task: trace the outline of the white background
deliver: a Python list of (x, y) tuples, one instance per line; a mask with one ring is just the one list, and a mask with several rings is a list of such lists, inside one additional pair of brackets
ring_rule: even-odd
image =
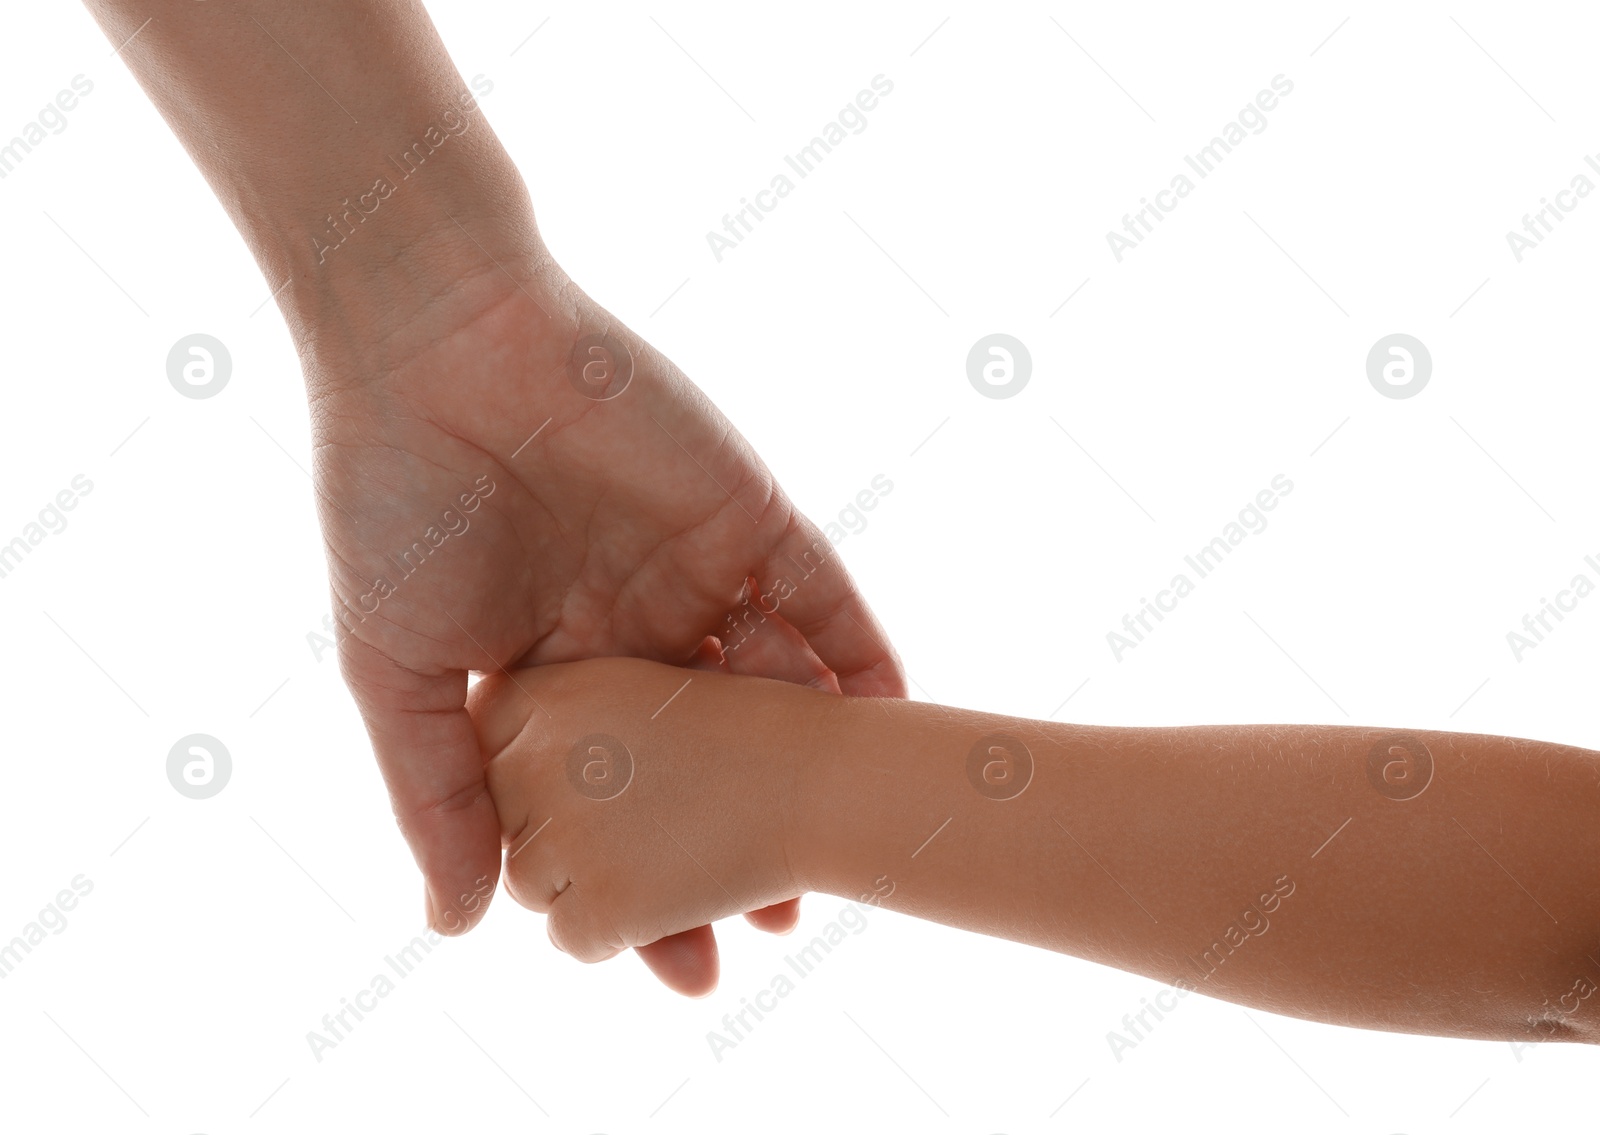
[[(1517, 263), (1504, 238), (1600, 151), (1593, 87), (1596, 24), (1580, 6), (1344, 5), (913, 7), (437, 3), (433, 14), (464, 76), (494, 83), (481, 105), (529, 179), (546, 240), (581, 285), (685, 368), (747, 436), (814, 520), (832, 520), (879, 473), (895, 486), (840, 551), (902, 652), (919, 697), (1021, 715), (1103, 723), (1336, 722), (1502, 733), (1600, 747), (1594, 700), (1600, 599), (1591, 599), (1518, 662), (1505, 636), (1600, 551), (1592, 504), (1596, 197)], [(1391, 1035), (1312, 1024), (1193, 996), (1119, 1062), (1105, 1036), (1160, 986), (1103, 967), (878, 912), (719, 1064), (705, 1037), (843, 904), (809, 897), (797, 939), (724, 923), (722, 987), (704, 1002), (666, 993), (633, 956), (585, 968), (550, 948), (541, 921), (501, 896), (479, 931), (441, 945), (336, 1049), (315, 1060), (305, 1037), (419, 931), (421, 889), (334, 658), (307, 645), (328, 608), (298, 364), (266, 284), (207, 187), (85, 12), (65, 3), (8, 10), (0, 137), (16, 132), (80, 72), (95, 89), (0, 185), (6, 260), (0, 543), (81, 473), (94, 490), (0, 587), (6, 783), (0, 802), (0, 939), (10, 939), (80, 873), (94, 890), (0, 986), (0, 1108), (33, 1130), (298, 1131), (339, 1126), (589, 1132), (784, 1130), (1068, 1131), (1244, 1124), (1320, 1132), (1486, 1132), (1593, 1112), (1590, 1051)], [(1294, 492), (1144, 643), (1117, 662), (1104, 636), (1281, 472)], [(741, 246), (716, 262), (705, 237), (879, 73), (895, 90)], [(1294, 92), (1121, 264), (1105, 237), (1280, 73)], [(197, 330), (227, 344), (234, 375), (214, 399), (180, 397), (164, 373), (171, 344)], [(1017, 397), (982, 398), (964, 373), (971, 344), (999, 330), (1028, 345), (1034, 373)], [(223, 740), (235, 766), (223, 793), (194, 802), (167, 783), (168, 748), (197, 731)], [(1392, 331), (1421, 338), (1435, 367), (1421, 395), (1396, 401), (1368, 384), (1367, 350)]]

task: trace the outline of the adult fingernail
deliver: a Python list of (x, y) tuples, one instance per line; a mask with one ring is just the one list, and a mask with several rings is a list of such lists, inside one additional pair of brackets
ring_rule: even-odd
[(437, 908), (430, 887), (425, 884), (424, 892), (425, 900), (425, 922), (428, 928), (436, 932), (440, 932), (437, 923)]

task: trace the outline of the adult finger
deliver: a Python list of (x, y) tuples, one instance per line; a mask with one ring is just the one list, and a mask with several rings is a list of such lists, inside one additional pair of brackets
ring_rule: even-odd
[(341, 668), (362, 715), (400, 827), (424, 876), (428, 926), (445, 935), (463, 934), (481, 919), (500, 877), (501, 827), (485, 782), (484, 764), (474, 726), (465, 709), (466, 672), (450, 670), (422, 674), (401, 666), (359, 640), (347, 636), (340, 645)]
[(720, 963), (712, 926), (705, 925), (668, 936), (653, 943), (635, 948), (638, 955), (661, 981), (676, 992), (692, 997), (704, 997), (714, 991), (718, 983)]
[(683, 664), (684, 668), (702, 671), (729, 672), (728, 661), (718, 640), (713, 636), (706, 636), (689, 660)]
[(797, 897), (746, 913), (745, 917), (752, 926), (769, 933), (781, 935), (790, 933), (799, 922), (800, 899)]
[(904, 670), (884, 631), (858, 591), (831, 542), (807, 519), (797, 513), (788, 531), (757, 574), (766, 592), (778, 596), (784, 618), (801, 634), (822, 663), (838, 675), (841, 691), (848, 695), (904, 698), (908, 694)]
[(833, 693), (842, 692), (837, 676), (818, 657), (803, 635), (781, 615), (784, 588), (776, 586), (764, 595), (757, 580), (751, 579), (747, 585), (748, 598), (723, 629), (722, 651), (729, 671), (738, 674), (749, 674), (803, 685)]

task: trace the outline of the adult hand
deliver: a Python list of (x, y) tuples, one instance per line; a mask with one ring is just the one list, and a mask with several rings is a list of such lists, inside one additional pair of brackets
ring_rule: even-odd
[[(339, 618), (341, 666), (366, 722), (401, 825), (426, 878), (430, 921), (441, 933), (462, 933), (484, 912), (484, 881), (498, 877), (501, 828), (486, 789), (483, 760), (465, 704), (469, 673), (617, 654), (706, 666), (706, 641), (747, 598), (747, 580), (781, 602), (725, 657), (731, 669), (857, 695), (904, 697), (904, 677), (885, 636), (819, 529), (799, 514), (745, 440), (675, 366), (574, 287), (536, 241), (464, 215), (444, 222), (425, 245), (437, 297), (395, 326), (362, 327), (345, 321), (312, 338), (304, 359), (314, 399), (315, 475)], [(704, 926), (639, 950), (666, 984), (693, 995), (715, 987), (717, 962), (712, 932)], [(794, 901), (751, 915), (757, 926), (784, 932), (798, 916)]]
[[(341, 664), (375, 745), (399, 820), (427, 880), (430, 921), (444, 933), (460, 933), (480, 919), (499, 873), (499, 833), (465, 700), (469, 672), (614, 654), (706, 666), (706, 641), (740, 603), (747, 580), (803, 579), (733, 655), (732, 668), (859, 694), (905, 695), (901, 668), (828, 543), (793, 508), (749, 446), (680, 371), (576, 289), (543, 248), (523, 181), (475, 101), (494, 84), (461, 78), (418, 0), (344, 0), (332, 6), (249, 0), (223, 5), (177, 0), (85, 0), (106, 34), (212, 186), (259, 263), (297, 342), (313, 410), (317, 485), (339, 622)], [(716, 953), (708, 927), (648, 947), (645, 960), (674, 988), (704, 993), (716, 982)], [(589, 335), (610, 337), (610, 365), (632, 356), (631, 383), (620, 393), (592, 369)], [(758, 925), (785, 930), (796, 914), (791, 904), (753, 915)]]

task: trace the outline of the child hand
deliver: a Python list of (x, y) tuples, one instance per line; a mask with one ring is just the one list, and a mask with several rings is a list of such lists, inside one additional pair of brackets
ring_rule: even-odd
[(817, 702), (830, 696), (785, 682), (678, 668), (638, 659), (606, 658), (488, 675), (469, 693), (468, 708), (489, 761), (485, 774), (502, 827), (507, 892), (521, 905), (547, 915), (551, 942), (580, 961), (593, 962), (732, 915), (799, 896), (787, 853), (791, 798), (803, 741), (812, 741)]

